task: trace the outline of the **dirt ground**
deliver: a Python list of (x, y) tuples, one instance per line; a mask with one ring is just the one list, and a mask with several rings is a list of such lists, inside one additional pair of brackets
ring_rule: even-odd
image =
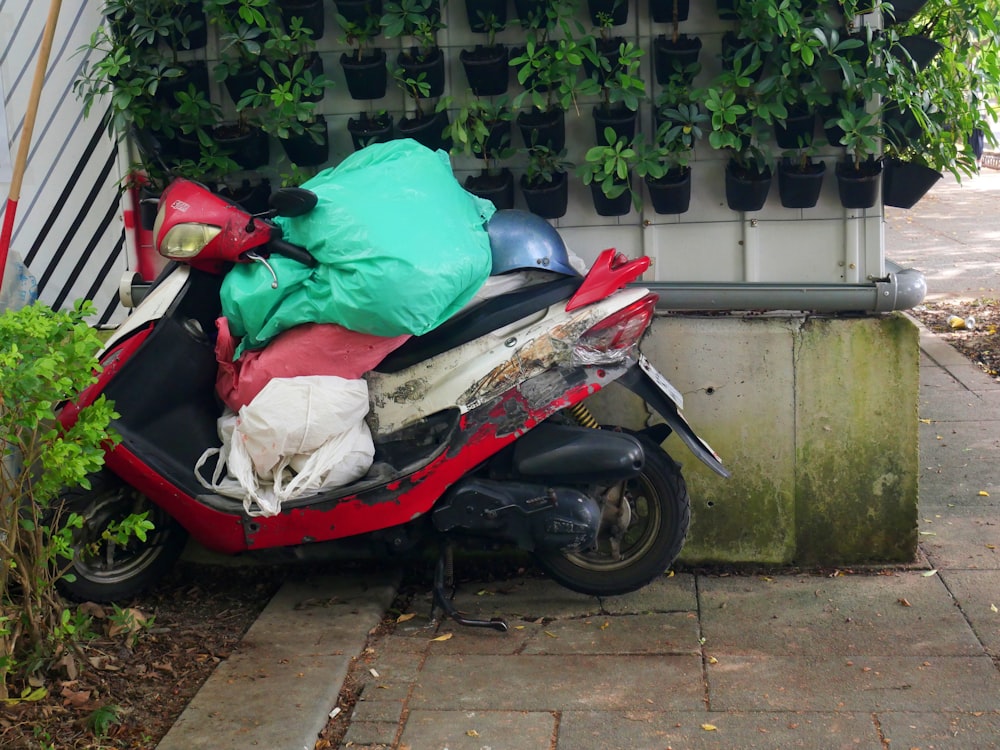
[(926, 303), (908, 312), (929, 329), (962, 353), (989, 375), (1000, 382), (1000, 335), (997, 330), (1000, 325), (1000, 299), (990, 298), (980, 298), (975, 300), (942, 300)]

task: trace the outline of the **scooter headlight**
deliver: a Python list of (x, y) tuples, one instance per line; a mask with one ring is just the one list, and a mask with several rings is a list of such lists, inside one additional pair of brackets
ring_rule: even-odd
[(207, 224), (193, 223), (180, 223), (169, 229), (165, 234), (159, 244), (158, 251), (162, 256), (177, 260), (189, 259), (197, 255), (214, 239), (221, 233), (221, 228)]

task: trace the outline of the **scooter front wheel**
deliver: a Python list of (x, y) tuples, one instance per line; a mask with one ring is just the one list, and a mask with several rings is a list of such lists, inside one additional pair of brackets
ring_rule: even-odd
[[(73, 600), (103, 602), (126, 599), (139, 593), (161, 579), (178, 559), (186, 544), (187, 532), (165, 512), (111, 473), (103, 471), (90, 477), (91, 489), (78, 488), (64, 492), (61, 518), (64, 522), (72, 512), (79, 514), (83, 520), (82, 528), (74, 529), (72, 538), (73, 558), (68, 571), (75, 580), (68, 580), (64, 575), (57, 583), (60, 592)], [(125, 545), (103, 535), (111, 523), (118, 523), (130, 515), (144, 512), (154, 526), (143, 541), (132, 535)]]
[(680, 469), (659, 445), (643, 435), (636, 435), (642, 444), (645, 454), (645, 463), (641, 474), (610, 489), (600, 500), (605, 506), (613, 496), (622, 505), (618, 511), (604, 507), (596, 549), (573, 552), (544, 551), (536, 553), (539, 564), (553, 579), (569, 589), (589, 595), (604, 596), (624, 594), (641, 588), (665, 572), (680, 553), (690, 523), (690, 500)]

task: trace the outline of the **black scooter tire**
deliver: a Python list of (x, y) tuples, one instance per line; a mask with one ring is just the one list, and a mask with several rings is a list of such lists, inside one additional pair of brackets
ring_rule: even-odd
[(633, 508), (633, 518), (623, 544), (621, 559), (614, 560), (600, 540), (598, 550), (589, 552), (540, 551), (535, 554), (539, 564), (555, 581), (576, 592), (597, 596), (619, 595), (638, 590), (665, 573), (681, 551), (690, 524), (690, 498), (679, 467), (652, 439), (637, 434), (645, 453), (645, 463), (641, 475), (624, 483)]
[[(126, 600), (146, 590), (164, 577), (182, 553), (187, 541), (187, 533), (172, 517), (110, 472), (102, 471), (90, 477), (91, 489), (77, 488), (64, 492), (62, 511), (59, 518), (65, 520), (73, 512), (83, 517), (83, 528), (73, 530), (73, 559), (65, 573), (57, 582), (57, 589), (67, 598), (78, 601), (108, 602)], [(123, 548), (102, 539), (102, 533), (110, 522), (120, 521), (131, 514), (145, 512), (155, 528), (147, 533), (145, 542), (133, 537)], [(71, 581), (64, 576), (68, 573), (75, 578)]]

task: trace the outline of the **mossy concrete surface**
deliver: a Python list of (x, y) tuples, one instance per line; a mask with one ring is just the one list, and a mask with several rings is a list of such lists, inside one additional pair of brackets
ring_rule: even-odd
[[(733, 477), (724, 480), (703, 466), (674, 435), (663, 444), (668, 453), (682, 464), (692, 501), (692, 524), (681, 559), (686, 562), (837, 565), (913, 559), (916, 547), (918, 461), (917, 457), (918, 329), (901, 314), (871, 317), (674, 315), (657, 319), (641, 345), (645, 355), (684, 395), (684, 413), (691, 425), (720, 454)], [(621, 388), (612, 388), (587, 402), (599, 421), (638, 428), (652, 421), (643, 402)]]

